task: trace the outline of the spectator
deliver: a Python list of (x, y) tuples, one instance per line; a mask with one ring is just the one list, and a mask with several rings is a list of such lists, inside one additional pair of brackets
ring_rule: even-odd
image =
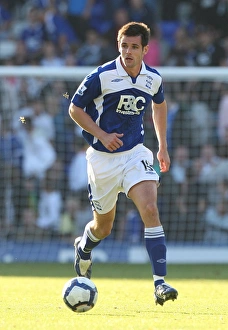
[(0, 155), (0, 228), (1, 232), (4, 232), (7, 222), (7, 219), (5, 205), (5, 197), (6, 193), (5, 186), (6, 188), (5, 181), (5, 163), (2, 157), (1, 152)]
[[(22, 217), (20, 203), (21, 205), (22, 187), (23, 178), (22, 171), (23, 151), (21, 142), (19, 138), (12, 129), (11, 123), (10, 119), (2, 119), (1, 124), (0, 152), (1, 176), (1, 215), (2, 215), (1, 219), (5, 219), (6, 222), (11, 225), (17, 225), (21, 224)], [(11, 205), (11, 208), (7, 210), (5, 205)], [(7, 196), (11, 196), (6, 199)]]
[(180, 196), (184, 196), (186, 194), (187, 188), (187, 179), (188, 171), (191, 165), (189, 157), (189, 150), (186, 146), (180, 145), (175, 148), (173, 155), (173, 158), (171, 168), (171, 174), (175, 183), (179, 186), (180, 190)]
[(228, 36), (227, 36), (223, 38), (222, 41), (222, 45), (224, 49), (225, 55), (224, 59), (222, 63), (222, 64), (224, 67), (228, 67)]
[[(213, 131), (213, 117), (207, 102), (202, 100), (198, 100), (198, 96), (192, 96), (191, 104), (189, 110), (189, 123), (191, 130), (191, 143), (189, 144), (191, 148), (191, 154), (195, 157), (199, 155), (199, 151), (201, 147), (212, 141)], [(204, 124), (207, 123), (207, 125)]]
[(199, 26), (196, 30), (196, 44), (195, 53), (193, 57), (195, 66), (207, 67), (212, 66), (221, 66), (224, 61), (225, 57), (225, 51), (221, 44), (216, 39), (216, 31), (210, 28), (203, 26)]
[(76, 55), (74, 51), (71, 51), (69, 52), (65, 55), (64, 60), (65, 66), (77, 66), (77, 60)]
[(110, 42), (112, 45), (116, 45), (117, 41), (117, 34), (120, 28), (130, 20), (128, 9), (124, 6), (122, 6), (120, 7), (115, 9), (113, 13), (112, 22), (112, 26), (106, 35), (110, 41)]
[(216, 9), (213, 21), (211, 22), (214, 24), (216, 29), (218, 30), (221, 37), (226, 37), (228, 34), (228, 29), (227, 25), (228, 17), (228, 0), (218, 0), (216, 4)]
[(131, 209), (126, 212), (126, 216), (124, 232), (124, 241), (126, 241), (126, 237), (130, 243), (133, 244), (138, 244), (142, 243), (143, 239), (143, 228), (141, 219), (139, 214), (137, 210), (133, 208), (134, 209)]
[[(174, 181), (171, 172), (162, 174), (161, 180), (161, 184), (158, 190), (158, 200), (159, 210), (161, 213), (162, 218), (164, 227), (167, 233), (167, 237), (168, 241), (174, 241), (183, 240), (184, 233), (179, 230), (179, 223), (182, 224), (181, 218), (180, 211), (178, 207), (177, 198), (179, 191), (177, 184)], [(180, 229), (183, 227), (180, 225)]]
[(201, 24), (205, 26), (207, 26), (211, 25), (215, 18), (215, 7), (217, 0), (204, 1), (202, 0), (193, 0), (193, 11), (194, 19), (196, 24)]
[(200, 182), (206, 185), (207, 187), (208, 200), (211, 204), (215, 198), (214, 193), (215, 191), (214, 186), (220, 181), (228, 179), (227, 164), (227, 160), (225, 159), (219, 158), (213, 145), (208, 144), (202, 147), (200, 156), (198, 160), (200, 164), (201, 170), (200, 168), (199, 178)]
[(42, 51), (43, 42), (47, 39), (47, 35), (45, 27), (42, 21), (42, 18), (40, 12), (37, 8), (33, 7), (33, 8), (28, 9), (26, 26), (22, 30), (20, 39), (25, 43), (26, 48), (27, 52), (29, 55), (29, 57), (35, 56), (40, 56), (40, 55)]
[(5, 3), (2, 1), (1, 0), (0, 7), (0, 40), (9, 40), (12, 36), (12, 19), (13, 19), (11, 14), (7, 7), (6, 3)]
[(86, 32), (86, 37), (84, 42), (78, 50), (76, 54), (77, 62), (78, 65), (85, 66), (95, 66), (100, 64), (101, 63), (102, 53), (102, 47), (98, 33), (94, 30), (90, 29)]
[(41, 189), (40, 197), (38, 207), (38, 211), (37, 226), (45, 231), (52, 233), (57, 232), (59, 228), (62, 209), (63, 203), (60, 187), (58, 187), (58, 181), (56, 177), (55, 172), (53, 174), (52, 171), (55, 171), (55, 168), (50, 168), (47, 172), (43, 182), (43, 186)]
[(223, 180), (217, 184), (216, 195), (215, 193), (216, 198), (214, 204), (208, 207), (205, 215), (206, 229), (204, 238), (207, 243), (215, 243), (221, 245), (227, 245), (228, 239), (228, 180)]
[(55, 138), (55, 130), (53, 117), (45, 110), (44, 99), (43, 101), (39, 98), (32, 100), (33, 119), (32, 117), (32, 119), (34, 127), (35, 128), (40, 131), (40, 134), (46, 137), (49, 141), (53, 142)]
[(33, 99), (38, 98), (41, 94), (42, 89), (46, 87), (47, 83), (47, 78), (41, 77), (30, 76), (28, 77), (23, 77), (19, 78), (18, 90), (18, 94), (20, 95), (18, 104), (17, 103), (17, 111), (18, 109), (18, 105), (21, 107), (25, 106), (29, 101)]
[(109, 2), (101, 0), (95, 0), (91, 11), (91, 17), (89, 23), (89, 28), (96, 30), (98, 34), (103, 35), (107, 33), (110, 29), (112, 26), (112, 22), (113, 4)]
[(78, 234), (76, 229), (77, 225), (77, 212), (79, 209), (80, 201), (72, 195), (70, 194), (71, 195), (67, 196), (64, 202), (63, 209), (60, 219), (59, 233), (64, 237), (66, 238), (73, 239)]
[(70, 51), (71, 51), (72, 48), (76, 46), (78, 41), (77, 36), (75, 32), (65, 17), (58, 12), (55, 5), (51, 4), (44, 10), (43, 15), (44, 25), (47, 32), (47, 38), (48, 40), (53, 42), (59, 50), (63, 56)]
[(167, 137), (169, 152), (172, 153), (173, 151), (173, 133), (174, 131), (173, 126), (175, 122), (176, 118), (177, 115), (178, 117), (178, 113), (180, 109), (180, 106), (177, 101), (168, 97), (167, 100), (168, 107), (167, 122)]
[(86, 168), (87, 168), (86, 155), (86, 150), (88, 147), (87, 143), (80, 137), (75, 138), (75, 144), (76, 150), (75, 154), (72, 159), (69, 165), (68, 176), (68, 186), (70, 191), (72, 192), (76, 192), (84, 190), (87, 192), (88, 186), (88, 180)]
[(93, 215), (92, 211), (91, 206), (88, 202), (88, 191), (84, 189), (75, 192), (74, 194), (74, 198), (79, 202), (76, 216), (77, 217), (76, 222), (76, 233), (80, 235), (82, 235), (84, 230), (85, 225), (90, 221), (91, 221)]
[(101, 63), (107, 62), (111, 60), (113, 57), (115, 53), (117, 58), (118, 54), (116, 47), (113, 46), (113, 44), (111, 44), (109, 39), (107, 35), (104, 35), (100, 37), (101, 47)]
[(53, 88), (51, 93), (46, 95), (45, 96), (46, 107), (50, 115), (52, 116), (54, 124), (55, 139), (53, 144), (57, 155), (57, 158), (61, 160), (64, 164), (64, 170), (67, 171), (68, 166), (74, 152), (74, 144), (73, 144), (75, 136), (74, 127), (69, 119), (69, 118), (66, 108), (68, 104), (68, 100), (63, 97), (63, 93), (66, 89), (59, 90), (64, 83), (57, 81), (50, 85), (53, 87)]
[(36, 7), (40, 9), (45, 9), (51, 6), (55, 6), (57, 8), (58, 12), (64, 12), (65, 8), (65, 1), (63, 0), (30, 0), (32, 6)]
[(228, 35), (228, 29), (227, 25), (228, 17), (228, 1), (226, 0), (218, 0), (202, 1), (194, 0), (193, 7), (193, 14), (196, 25), (201, 24), (205, 26), (209, 26), (215, 28), (219, 33), (220, 37), (223, 37)]
[(187, 179), (188, 175), (188, 171), (190, 167), (189, 151), (188, 148), (182, 145), (178, 145), (174, 150), (172, 164), (170, 169), (173, 182), (176, 187), (176, 191), (177, 191), (175, 204), (176, 206), (176, 211), (177, 213), (181, 218), (182, 227), (183, 233), (182, 232), (183, 238), (186, 233), (186, 227), (184, 230), (184, 224), (187, 220), (186, 216), (188, 211), (187, 208), (186, 200), (188, 192), (188, 181)]
[[(171, 88), (169, 92), (172, 96), (173, 99), (167, 98), (168, 110), (168, 116), (167, 134), (169, 150), (171, 157), (173, 152), (180, 142), (181, 140), (182, 145), (189, 146), (191, 128), (189, 126), (189, 116), (188, 105), (186, 100), (186, 96), (184, 84), (181, 84), (181, 82), (173, 82)], [(169, 86), (167, 83), (167, 90)], [(175, 92), (178, 91), (178, 93)]]
[(40, 188), (39, 183), (35, 177), (31, 176), (32, 177), (25, 177), (23, 181), (23, 189), (21, 199), (21, 210), (23, 222), (23, 230), (26, 235), (35, 234), (36, 230), (36, 223), (38, 207), (39, 195), (39, 190)]
[(49, 67), (60, 67), (64, 65), (64, 59), (59, 56), (58, 56), (56, 47), (54, 43), (55, 42), (49, 41), (43, 43), (43, 53), (41, 57), (40, 65), (42, 66)]
[(23, 152), (24, 150), (23, 159), (23, 172), (26, 177), (30, 176), (34, 176), (38, 179), (43, 179), (47, 170), (52, 166), (56, 158), (56, 153), (52, 145), (44, 135), (40, 134), (40, 131), (36, 129), (33, 125), (32, 118), (28, 117), (25, 120), (26, 124), (23, 125), (23, 130), (21, 131), (21, 135), (23, 146)]
[[(2, 76), (0, 82), (0, 86), (1, 106), (1, 110), (2, 118), (12, 118), (14, 111), (18, 110), (18, 106), (20, 103), (20, 96), (19, 92), (20, 88), (20, 78), (11, 76), (6, 77), (8, 76)], [(4, 64), (5, 66), (9, 65), (13, 65), (13, 64), (12, 60), (5, 60)]]
[(87, 199), (88, 201), (88, 194), (85, 194), (84, 190), (75, 193), (71, 193), (66, 197), (63, 210), (62, 212), (59, 231), (64, 237), (69, 238), (73, 242), (75, 235), (82, 235), (85, 224), (92, 219), (92, 213), (91, 208), (88, 204)]
[(201, 149), (199, 159), (198, 158), (201, 168), (199, 175), (199, 181), (205, 183), (210, 184), (215, 183), (216, 177), (214, 174), (216, 173), (216, 170), (220, 162), (220, 160), (216, 153), (215, 147), (211, 144), (207, 144), (201, 147)]
[(149, 43), (149, 48), (148, 52), (144, 55), (144, 62), (148, 65), (152, 67), (160, 66), (163, 61), (162, 54), (161, 43), (158, 36), (159, 32), (154, 28), (151, 28), (151, 35)]
[(226, 126), (227, 128), (228, 126), (228, 97), (227, 84), (225, 84), (226, 88), (226, 92), (222, 96), (219, 103), (218, 112), (218, 136), (220, 143), (222, 143), (225, 137)]
[(15, 66), (27, 65), (29, 60), (28, 58), (29, 56), (24, 41), (20, 40), (16, 40), (16, 48), (15, 53), (13, 57), (13, 61)]
[(75, 31), (81, 43), (83, 43), (85, 39), (85, 35), (90, 26), (91, 14), (93, 5), (95, 0), (68, 0), (68, 3), (67, 18), (74, 31)]
[(23, 130), (21, 119), (27, 117), (32, 117), (33, 115), (33, 110), (32, 105), (33, 107), (32, 100), (28, 98), (27, 102), (17, 109), (14, 114), (12, 118), (12, 126), (13, 128), (17, 133), (20, 136)]
[(224, 136), (222, 140), (219, 140), (217, 148), (218, 150), (218, 156), (223, 159), (226, 159), (228, 162), (228, 126), (226, 126), (225, 129)]
[(193, 6), (192, 1), (180, 0), (178, 4), (176, 9), (177, 19), (181, 24), (182, 25), (186, 27), (188, 26), (189, 28), (192, 24), (193, 26)]
[(160, 5), (160, 12), (161, 20), (164, 21), (175, 21), (177, 20), (178, 10), (179, 2), (180, 4), (181, 0), (173, 0), (172, 2), (169, 0), (161, 0), (159, 1)]
[(174, 43), (170, 48), (166, 57), (164, 60), (164, 65), (169, 66), (193, 66), (193, 57), (192, 59), (193, 53), (193, 40), (190, 36), (188, 30), (183, 26), (179, 26), (181, 27), (178, 27), (174, 34)]
[(149, 26), (150, 28), (154, 27), (157, 21), (157, 14), (155, 10), (152, 10), (150, 6), (148, 6), (147, 2), (144, 0), (129, 0), (128, 3), (128, 8), (130, 21), (143, 22)]
[(208, 204), (208, 196), (207, 183), (201, 182), (200, 178), (201, 170), (201, 161), (197, 158), (192, 161), (187, 174), (187, 180), (188, 184), (186, 198), (187, 215), (186, 218), (187, 225), (185, 239), (192, 241), (198, 241), (198, 242), (203, 240), (204, 232), (205, 227), (204, 222), (205, 211)]

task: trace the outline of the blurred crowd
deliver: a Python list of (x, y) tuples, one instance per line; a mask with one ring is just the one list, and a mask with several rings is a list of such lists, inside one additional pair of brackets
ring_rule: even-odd
[[(147, 64), (153, 66), (169, 66), (228, 67), (228, 0), (184, 0), (112, 0), (108, 1), (96, 0), (17, 0), (0, 0), (0, 65), (61, 67), (68, 66), (97, 66), (118, 56), (116, 45), (116, 37), (119, 27), (131, 20), (144, 22), (151, 27), (150, 50), (144, 59)], [(69, 98), (63, 95), (67, 90), (70, 96), (75, 90), (78, 82), (32, 77), (25, 78), (11, 77), (3, 77), (0, 81), (0, 234), (8, 238), (21, 238), (60, 237), (68, 241), (81, 234), (85, 224), (92, 216), (87, 194), (87, 182), (85, 157), (86, 143), (81, 137), (81, 133), (68, 115)], [(228, 244), (228, 81), (181, 81), (179, 82), (167, 82), (165, 87), (168, 106), (168, 143), (172, 164), (170, 172), (162, 175), (158, 199), (161, 216), (169, 241), (189, 241), (222, 244)], [(113, 233), (114, 239), (122, 240), (127, 238), (134, 243), (141, 243), (143, 229), (138, 215), (131, 202), (120, 195), (117, 211), (117, 219)], [(152, 119), (149, 110), (145, 119), (146, 133), (146, 144), (156, 152), (157, 144), (153, 129), (151, 129)]]
[(222, 0), (141, 0), (112, 0), (108, 1), (96, 0), (20, 0), (16, 1), (10, 0), (0, 0), (0, 64), (25, 65), (60, 66), (83, 65), (98, 65), (113, 58), (117, 53), (116, 46), (116, 38), (118, 29), (124, 24), (132, 20), (145, 22), (151, 29), (150, 51), (144, 59), (148, 64), (154, 66), (162, 65), (167, 66), (228, 66), (228, 0)]

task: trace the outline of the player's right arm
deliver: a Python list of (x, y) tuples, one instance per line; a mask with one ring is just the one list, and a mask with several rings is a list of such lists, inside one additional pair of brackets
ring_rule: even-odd
[(71, 103), (69, 107), (69, 114), (73, 121), (83, 129), (101, 141), (102, 144), (111, 152), (116, 150), (122, 146), (123, 144), (122, 140), (120, 139), (123, 135), (124, 134), (112, 133), (108, 133), (106, 132), (98, 126), (86, 112), (81, 108), (75, 105), (71, 102)]

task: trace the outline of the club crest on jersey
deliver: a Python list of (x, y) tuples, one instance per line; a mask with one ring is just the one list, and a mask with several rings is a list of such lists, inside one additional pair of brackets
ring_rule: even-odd
[(147, 76), (146, 79), (146, 87), (150, 89), (152, 88), (152, 82), (153, 78), (151, 76)]
[(141, 111), (143, 111), (145, 107), (144, 108), (144, 104), (146, 104), (146, 102), (145, 98), (141, 96), (135, 97), (132, 95), (121, 95), (120, 98), (116, 111), (117, 112), (122, 114), (133, 115), (139, 115)]

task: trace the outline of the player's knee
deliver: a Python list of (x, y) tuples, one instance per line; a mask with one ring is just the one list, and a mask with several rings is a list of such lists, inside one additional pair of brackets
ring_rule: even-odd
[(155, 218), (158, 217), (159, 213), (158, 215), (158, 209), (156, 203), (151, 202), (147, 204), (143, 212), (144, 212), (145, 216), (147, 217), (151, 217)]
[(108, 227), (106, 228), (102, 228), (100, 231), (100, 237), (103, 239), (107, 237), (111, 234), (111, 231), (112, 229)]
[(95, 236), (101, 239), (103, 239), (107, 237), (111, 234), (112, 228), (112, 226), (105, 225), (107, 226), (97, 226), (95, 229)]

